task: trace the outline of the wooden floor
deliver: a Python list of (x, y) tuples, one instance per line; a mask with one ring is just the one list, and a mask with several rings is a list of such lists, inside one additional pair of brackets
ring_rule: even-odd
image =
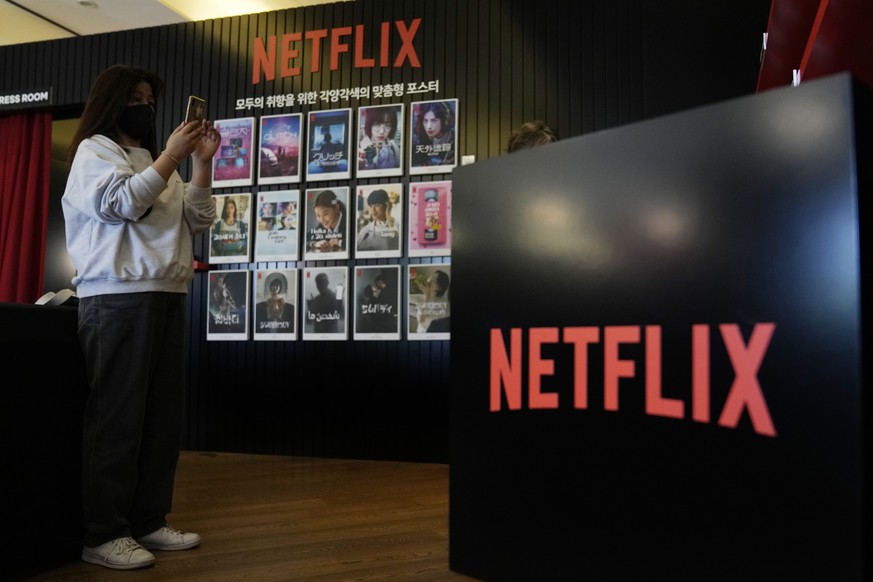
[(211, 581), (358, 581), (381, 580), (414, 581), (469, 581), (475, 579), (450, 571), (448, 563), (448, 465), (324, 459), (217, 453), (183, 452), (179, 464), (173, 513), (167, 518), (175, 528), (199, 532), (204, 540), (199, 548), (176, 552), (156, 552), (156, 565), (142, 570), (116, 571), (75, 560), (67, 565), (27, 577), (34, 581)]

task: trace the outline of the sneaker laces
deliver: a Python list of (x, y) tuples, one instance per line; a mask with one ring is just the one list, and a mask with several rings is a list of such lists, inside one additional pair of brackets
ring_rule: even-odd
[(117, 553), (124, 554), (131, 553), (143, 547), (131, 537), (122, 537), (117, 540), (114, 549)]

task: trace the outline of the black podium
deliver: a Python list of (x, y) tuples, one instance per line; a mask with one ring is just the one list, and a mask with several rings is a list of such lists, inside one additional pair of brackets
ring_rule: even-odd
[(487, 580), (680, 581), (862, 580), (869, 572), (869, 398), (865, 393), (863, 307), (870, 294), (864, 262), (869, 218), (871, 109), (869, 92), (846, 75), (840, 75), (580, 137), (456, 169), (453, 176), (453, 298), (450, 489), (450, 567), (457, 572)]
[(0, 580), (21, 580), (28, 574), (80, 558), (83, 529), (81, 486), (82, 415), (88, 391), (83, 358), (77, 338), (77, 309), (73, 307), (0, 303), (0, 359), (3, 363), (4, 378), (0, 392), (0, 466), (2, 470), (2, 534), (0, 538), (4, 557)]

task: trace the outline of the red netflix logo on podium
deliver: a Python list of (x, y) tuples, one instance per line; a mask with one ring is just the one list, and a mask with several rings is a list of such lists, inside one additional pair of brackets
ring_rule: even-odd
[[(776, 433), (757, 375), (775, 329), (774, 323), (760, 323), (755, 325), (747, 345), (737, 324), (720, 324), (718, 329), (736, 375), (717, 421), (721, 427), (736, 428), (744, 409), (748, 411), (754, 430), (759, 434), (775, 437)], [(527, 387), (529, 409), (558, 409), (559, 395), (553, 392), (544, 393), (541, 389), (542, 377), (554, 374), (554, 360), (544, 359), (541, 354), (542, 345), (562, 342), (573, 346), (574, 361), (573, 406), (577, 409), (588, 409), (588, 347), (601, 341), (601, 327), (544, 327), (528, 329)], [(504, 395), (509, 411), (522, 409), (523, 369), (522, 328), (511, 328), (509, 335), (509, 351), (501, 329), (490, 329), (490, 412), (500, 412)], [(623, 344), (640, 344), (640, 326), (605, 326), (603, 330), (604, 368), (604, 410), (619, 410), (619, 379), (636, 377), (635, 361), (619, 359), (619, 347)], [(645, 326), (645, 414), (678, 419), (686, 417), (686, 402), (680, 399), (666, 398), (662, 395), (661, 354), (662, 350), (661, 325)], [(694, 421), (710, 423), (710, 325), (692, 325), (691, 389), (691, 416)]]

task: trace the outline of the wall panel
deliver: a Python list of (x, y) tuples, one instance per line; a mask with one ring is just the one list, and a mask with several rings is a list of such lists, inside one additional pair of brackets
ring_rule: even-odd
[[(527, 119), (545, 119), (565, 138), (755, 91), (761, 33), (765, 28), (770, 2), (763, 0), (717, 1), (702, 3), (674, 0), (654, 5), (636, 0), (584, 0), (576, 3), (524, 0), (359, 0), (312, 7), (1, 48), (0, 92), (52, 85), (56, 110), (81, 108), (95, 75), (111, 63), (124, 62), (151, 68), (168, 83), (158, 114), (159, 133), (165, 136), (179, 123), (188, 93), (207, 97), (209, 116), (219, 119), (325, 109), (402, 102), (408, 112), (411, 101), (459, 98), (459, 155), (475, 155), (479, 161), (503, 154), (510, 131)], [(448, 459), (448, 386), (462, 370), (451, 370), (448, 341), (347, 342), (206, 342), (206, 273), (197, 273), (191, 287), (190, 389), (184, 446), (189, 449), (282, 454), (443, 461)], [(254, 38), (339, 27), (364, 25), (368, 35), (364, 44), (367, 54), (379, 54), (379, 23), (422, 19), (413, 43), (422, 67), (360, 69), (351, 66), (354, 41), (337, 71), (330, 71), (328, 50), (322, 50), (320, 72), (312, 73), (307, 51), (301, 51), (302, 74), (251, 84)], [(235, 110), (236, 99), (339, 88), (434, 80), (440, 83), (439, 93), (269, 109)], [(391, 261), (353, 258), (349, 261), (317, 261), (314, 266), (384, 264)], [(691, 26), (707, 42), (695, 48), (679, 41)], [(395, 179), (353, 179), (346, 182), (318, 182), (319, 186), (391, 182)], [(250, 189), (216, 189), (216, 193), (280, 190), (285, 186), (254, 186)], [(205, 235), (195, 239), (195, 254), (203, 260), (209, 255)], [(448, 258), (404, 258), (399, 264), (445, 262)], [(423, 180), (452, 178), (448, 175), (402, 177), (404, 185)], [(224, 264), (221, 269), (255, 269), (265, 264)], [(392, 60), (400, 38), (391, 30)], [(180, 166), (183, 177), (191, 174), (187, 161)], [(301, 268), (304, 262), (269, 264)], [(455, 323), (453, 334), (463, 333), (463, 324)], [(521, 297), (518, 309), (531, 308)], [(731, 27), (720, 24), (730, 14)]]

